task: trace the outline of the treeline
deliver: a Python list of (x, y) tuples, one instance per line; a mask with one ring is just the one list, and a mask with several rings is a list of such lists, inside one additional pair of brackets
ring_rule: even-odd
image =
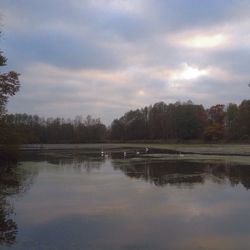
[(81, 116), (77, 116), (74, 120), (68, 119), (66, 120), (62, 118), (51, 118), (45, 119), (40, 117), (36, 115), (20, 114), (10, 114), (5, 116), (5, 124), (10, 130), (14, 132), (19, 142), (24, 144), (28, 143), (52, 143), (80, 143), (101, 142), (105, 140), (107, 134), (105, 125), (101, 123), (100, 119), (95, 119), (88, 115), (85, 120)]
[(95, 142), (122, 141), (120, 142), (145, 140), (152, 141), (185, 141), (189, 140), (210, 141), (250, 141), (250, 100), (244, 100), (240, 105), (232, 104), (227, 105), (218, 104), (207, 109), (200, 105), (193, 104), (191, 101), (180, 103), (168, 104), (161, 102), (155, 104), (144, 108), (130, 111), (126, 113), (120, 118), (113, 121), (110, 127), (106, 127), (99, 119), (95, 119), (88, 115), (85, 120), (79, 116), (74, 119), (53, 118), (45, 119), (36, 115), (18, 114), (14, 114), (5, 115), (5, 123), (10, 131), (14, 131), (15, 137), (19, 138), (20, 143), (86, 143)]
[(126, 113), (120, 118), (113, 120), (110, 131), (112, 140), (120, 140), (124, 141), (129, 140), (164, 140), (168, 141), (172, 140), (176, 141), (193, 140), (200, 140), (211, 141), (226, 140), (233, 141), (250, 139), (250, 100), (244, 100), (240, 105), (233, 104), (225, 105), (219, 104), (206, 109), (201, 105), (195, 105), (190, 101), (182, 103), (178, 102), (171, 104), (160, 102), (145, 108), (130, 111)]

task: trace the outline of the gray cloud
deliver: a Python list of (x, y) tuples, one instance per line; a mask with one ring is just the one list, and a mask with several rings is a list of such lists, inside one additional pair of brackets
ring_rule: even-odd
[[(100, 117), (107, 123), (127, 110), (151, 104), (157, 101), (172, 102), (191, 99), (195, 102), (203, 103), (209, 105), (217, 103), (238, 102), (249, 97), (247, 83), (250, 78), (249, 67), (250, 59), (250, 28), (248, 27), (250, 2), (246, 0), (211, 0), (207, 1), (165, 0), (108, 0), (38, 1), (26, 0), (14, 1), (2, 0), (1, 7), (3, 36), (0, 44), (9, 60), (9, 68), (21, 71), (22, 91), (9, 102), (9, 111), (35, 113), (46, 116), (59, 115), (66, 117), (79, 114), (92, 114)], [(218, 46), (206, 46), (218, 34), (227, 41)], [(204, 48), (195, 45), (197, 37), (205, 44)], [(210, 72), (205, 76), (199, 76), (200, 72)]]
[(210, 63), (214, 65), (217, 65), (224, 68), (232, 73), (237, 74), (244, 75), (248, 75), (249, 77), (250, 54), (250, 49), (246, 49), (242, 48), (238, 47), (240, 48), (232, 49), (228, 49), (220, 51), (210, 56)]
[(250, 1), (224, 0), (215, 0), (205, 1), (193, 0), (189, 1), (181, 0), (162, 0), (154, 1), (152, 0), (147, 2), (151, 3), (150, 4), (150, 9), (155, 9), (155, 13), (156, 17), (159, 21), (159, 25), (163, 26), (172, 31), (187, 29), (202, 28), (212, 26), (217, 26), (221, 24), (229, 23), (235, 20), (239, 19), (248, 18), (248, 12), (250, 5)]
[(47, 32), (37, 31), (37, 32), (21, 34), (19, 33), (12, 33), (8, 38), (8, 48), (10, 51), (10, 55), (13, 60), (20, 60), (19, 63), (32, 62), (37, 62), (35, 61), (56, 65), (60, 67), (73, 68), (101, 68), (103, 69), (112, 67), (115, 68), (122, 63), (114, 53), (111, 48), (106, 48), (94, 40), (94, 41), (89, 40), (76, 35), (73, 37), (66, 33), (54, 31), (45, 31)]

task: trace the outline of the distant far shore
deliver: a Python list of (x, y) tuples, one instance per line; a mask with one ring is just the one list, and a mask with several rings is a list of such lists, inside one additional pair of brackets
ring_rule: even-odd
[(195, 144), (181, 144), (183, 143), (176, 144), (170, 143), (172, 144), (161, 143), (155, 144), (157, 143), (93, 143), (89, 144), (27, 144), (21, 145), (20, 149), (23, 151), (44, 150), (78, 150), (85, 149), (106, 150), (110, 150), (120, 148), (126, 149), (127, 148), (145, 148), (163, 150), (161, 151), (168, 150), (172, 150), (185, 153), (198, 154), (232, 155), (243, 156), (250, 156), (250, 144), (231, 144), (227, 143), (215, 144), (201, 144), (203, 143)]

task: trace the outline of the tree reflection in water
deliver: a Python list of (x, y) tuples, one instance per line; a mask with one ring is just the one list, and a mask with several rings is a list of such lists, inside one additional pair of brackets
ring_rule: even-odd
[[(22, 163), (46, 162), (50, 163), (46, 165), (41, 164), (40, 170), (32, 167), (25, 170), (25, 166), (16, 166), (12, 168), (4, 168), (4, 166), (0, 166), (0, 246), (5, 245), (9, 246), (15, 244), (18, 231), (18, 226), (14, 219), (14, 209), (10, 202), (10, 197), (24, 192), (29, 188), (38, 172), (44, 167), (50, 168), (53, 163), (53, 171), (58, 170), (60, 173), (64, 167), (73, 169), (77, 174), (81, 174), (85, 172), (90, 173), (94, 170), (98, 170), (104, 166), (121, 171), (130, 178), (134, 178), (143, 180), (157, 186), (163, 187), (167, 185), (172, 185), (180, 187), (194, 187), (198, 184), (202, 184), (207, 180), (222, 184), (226, 182), (232, 185), (242, 184), (246, 189), (250, 189), (250, 170), (249, 166), (245, 166), (233, 165), (223, 161), (217, 162), (195, 162), (180, 160), (167, 160), (145, 159), (137, 157), (137, 159), (129, 158), (124, 159), (122, 151), (110, 153), (108, 158), (102, 157), (99, 152), (90, 152), (86, 153), (80, 152), (65, 151), (55, 152), (50, 151), (45, 154), (37, 153), (23, 154)], [(135, 153), (131, 150), (130, 155)]]
[(83, 171), (90, 172), (95, 169), (97, 170), (101, 168), (101, 166), (105, 159), (102, 156), (101, 158), (99, 152), (83, 152), (75, 150), (70, 150), (62, 151), (64, 150), (56, 151), (51, 150), (51, 151), (40, 153), (42, 152), (23, 152), (21, 159), (23, 161), (42, 162), (46, 162), (54, 165), (54, 170), (57, 166), (58, 167), (60, 171), (61, 166), (68, 166), (76, 171), (80, 172)]
[(2, 165), (0, 167), (0, 245), (5, 245), (10, 246), (16, 242), (16, 237), (18, 232), (18, 228), (17, 224), (14, 220), (14, 209), (9, 200), (11, 196), (25, 192), (30, 186), (34, 177), (37, 174), (33, 171), (24, 171), (20, 172), (17, 165), (9, 167)]
[[(17, 164), (10, 167), (0, 165), (0, 246), (5, 245), (9, 246), (14, 244), (16, 241), (16, 237), (18, 233), (18, 226), (14, 219), (14, 208), (9, 200), (12, 196), (20, 194), (26, 192), (30, 187), (33, 182), (34, 178), (38, 173), (39, 170), (31, 167), (26, 169)], [(34, 162), (41, 162), (45, 161), (49, 163), (54, 165), (53, 167), (54, 171), (57, 167), (60, 172), (62, 166), (68, 166), (73, 169), (80, 174), (83, 171), (90, 172), (94, 169), (98, 170), (101, 166), (103, 159), (90, 158), (85, 155), (77, 155), (48, 154), (44, 155), (38, 154), (37, 155), (33, 153), (26, 156), (24, 153), (22, 157), (23, 162), (31, 161)]]
[(18, 231), (16, 222), (11, 218), (11, 216), (13, 213), (13, 209), (10, 204), (6, 201), (5, 197), (0, 196), (0, 246), (1, 244), (12, 245), (14, 242), (15, 244), (16, 236)]
[(126, 176), (133, 178), (141, 179), (157, 186), (173, 185), (178, 186), (192, 187), (197, 184), (202, 184), (206, 179), (210, 178), (213, 182), (222, 183), (228, 180), (233, 187), (233, 185), (242, 184), (246, 189), (250, 189), (250, 170), (249, 166), (243, 165), (236, 165), (225, 162), (203, 163), (196, 162), (174, 161), (153, 161), (147, 160), (145, 161), (131, 161), (126, 164), (121, 164), (120, 162), (114, 161), (113, 162), (114, 169), (120, 170), (126, 174)]

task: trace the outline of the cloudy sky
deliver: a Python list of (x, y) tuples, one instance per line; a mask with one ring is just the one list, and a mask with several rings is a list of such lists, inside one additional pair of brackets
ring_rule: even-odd
[(8, 106), (9, 112), (16, 112), (36, 114), (46, 117), (54, 116), (71, 117), (90, 114), (101, 119), (107, 124), (130, 109), (141, 107), (160, 101), (169, 102), (192, 100), (193, 102), (207, 106), (218, 103), (240, 102), (250, 98), (250, 89), (247, 85), (250, 81), (250, 0), (89, 0), (1, 0), (0, 6), (2, 35), (0, 47), (8, 58), (8, 67), (21, 73), (21, 91), (10, 102)]

